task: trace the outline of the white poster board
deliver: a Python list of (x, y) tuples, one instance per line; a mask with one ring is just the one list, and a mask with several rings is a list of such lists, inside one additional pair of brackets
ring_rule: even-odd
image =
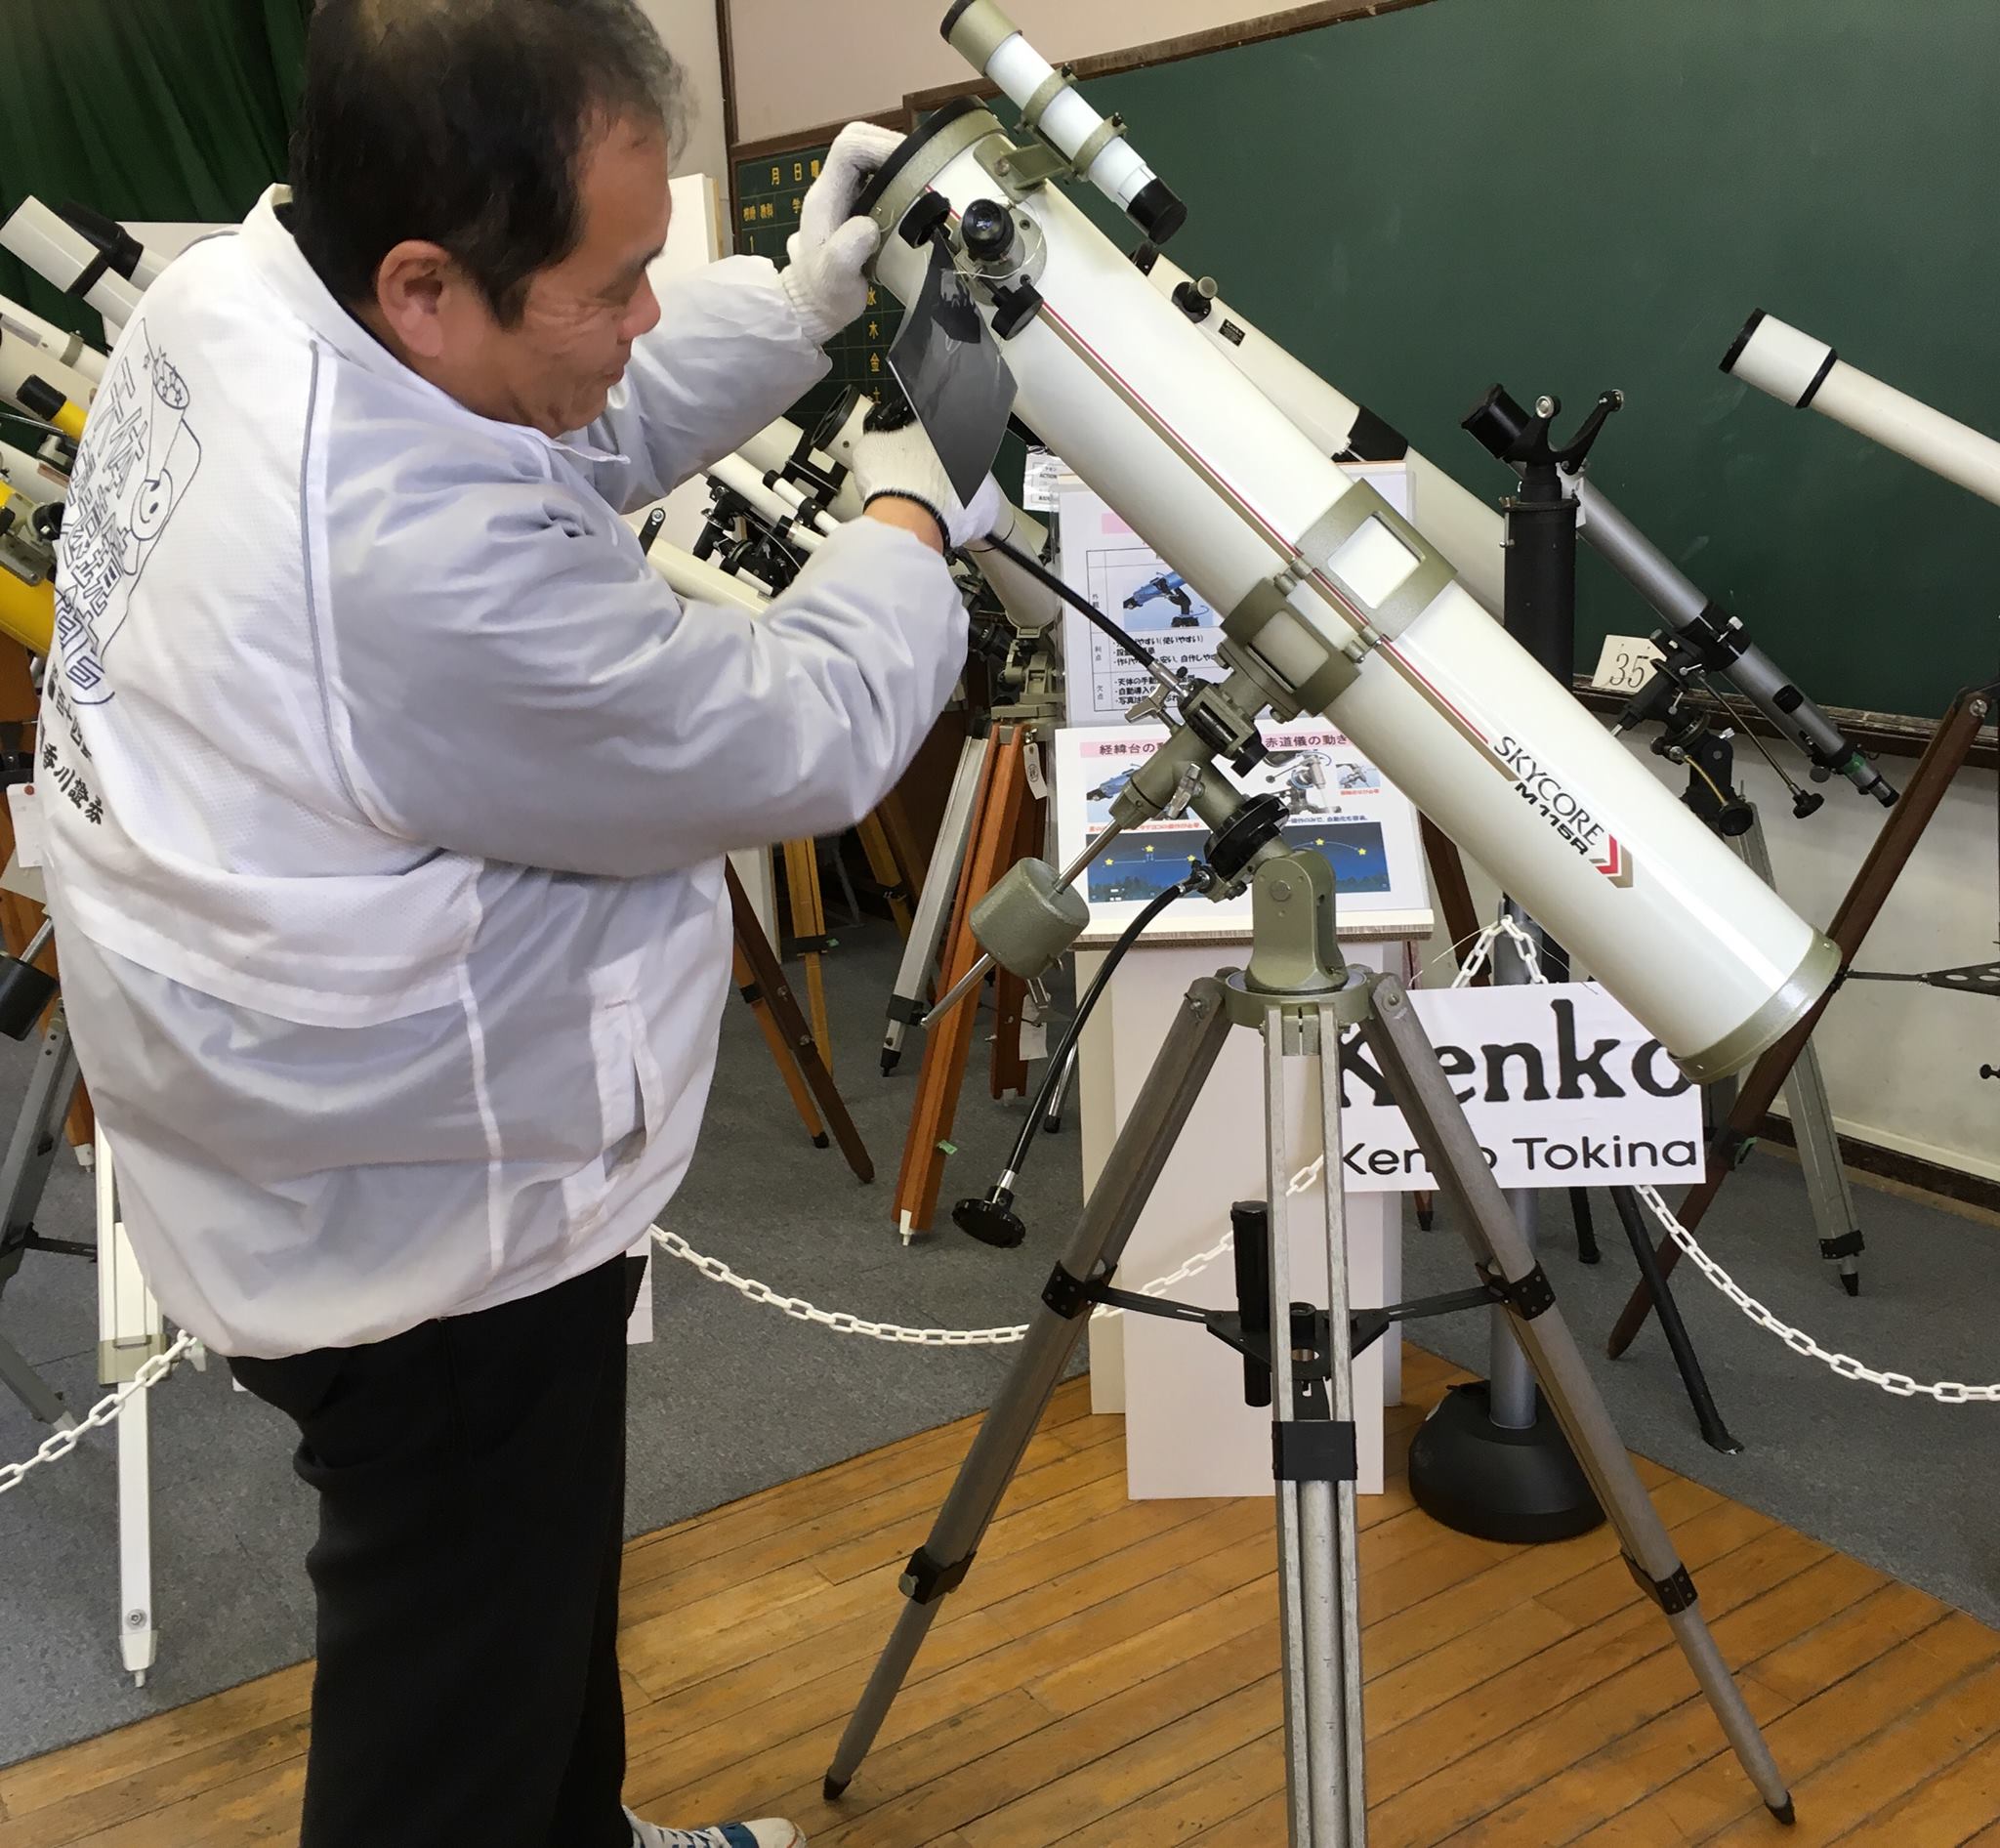
[[(1232, 779), (1249, 794), (1281, 793), (1296, 807), (1283, 831), (1288, 843), (1323, 853), (1339, 877), (1338, 909), (1343, 920), (1364, 914), (1387, 927), (1423, 929), (1429, 916), (1428, 889), (1417, 817), (1412, 806), (1347, 735), (1321, 719), (1261, 727), (1270, 755)], [(1134, 773), (1169, 735), (1164, 724), (1066, 727), (1054, 736), (1058, 860), (1066, 866), (1108, 826), (1112, 801)], [(1208, 836), (1204, 822), (1186, 815), (1125, 832), (1087, 870), (1080, 884), (1092, 913), (1084, 942), (1103, 941), (1124, 930), (1157, 893), (1178, 881)], [(1165, 911), (1147, 927), (1146, 939), (1248, 934), (1252, 902), (1247, 894), (1220, 903), (1193, 896)]]
[[(1050, 476), (1043, 491), (1054, 490), (1059, 565), (1064, 582), (1140, 642), (1167, 667), (1211, 679), (1222, 677), (1215, 655), (1223, 619), (1191, 585), (1154, 551), (1107, 502), (1074, 477)], [(1115, 723), (1153, 687), (1144, 667), (1100, 629), (1080, 618), (1070, 618), (1063, 626), (1068, 718), (1072, 724)], [(1373, 486), (1391, 506), (1407, 517), (1409, 509), (1408, 474), (1400, 462), (1343, 465), (1349, 475)]]
[[(1674, 1065), (1661, 1043), (1608, 993), (1593, 983), (1411, 990), (1412, 1003), (1498, 1182), (1508, 1189), (1688, 1184), (1703, 1173), (1699, 1089)], [(1351, 1031), (1342, 1048), (1342, 1168), (1350, 1191), (1432, 1191), (1437, 1184), (1370, 1055)]]

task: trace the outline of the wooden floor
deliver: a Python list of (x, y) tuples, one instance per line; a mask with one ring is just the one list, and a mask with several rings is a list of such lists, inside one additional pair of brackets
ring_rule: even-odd
[[(822, 1803), (819, 1780), (898, 1604), (896, 1576), (942, 1497), (972, 1427), (935, 1431), (632, 1543), (626, 1567), (624, 1642), (635, 1808), (674, 1824), (777, 1812), (797, 1819), (816, 1848), (1265, 1847), (1284, 1841), (1271, 1519), (1266, 1502), (1126, 1502), (1119, 1420), (1090, 1416), (1083, 1382), (1063, 1386), (965, 1587), (950, 1599), (903, 1697), (842, 1806)], [(1475, 1541), (1436, 1527), (1412, 1506), (1401, 1474), (1361, 1508), (1374, 1844), (1878, 1843), (1926, 1848), (1975, 1841), (2000, 1848), (2000, 1633), (1702, 1487), (1642, 1464), (1716, 1632), (1795, 1790), (1800, 1826), (1787, 1831), (1769, 1817), (1733, 1761), (1657, 1615), (1638, 1598), (1607, 1533), (1530, 1551)], [(303, 1666), (0, 1774), (0, 1848), (230, 1848), (291, 1839), (301, 1790), (310, 1671)], [(1455, 1372), (1412, 1349), (1391, 1457)]]

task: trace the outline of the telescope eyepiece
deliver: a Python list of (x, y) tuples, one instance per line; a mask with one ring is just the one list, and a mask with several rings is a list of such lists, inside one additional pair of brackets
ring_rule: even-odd
[(1006, 206), (992, 199), (978, 199), (966, 206), (961, 218), (961, 233), (966, 251), (975, 261), (982, 264), (1002, 261), (1007, 257), (1016, 240), (1016, 231), (1012, 217)]
[(1462, 427), (1497, 459), (1505, 460), (1531, 424), (1528, 413), (1513, 399), (1502, 385), (1495, 384), (1479, 401), (1462, 421)]

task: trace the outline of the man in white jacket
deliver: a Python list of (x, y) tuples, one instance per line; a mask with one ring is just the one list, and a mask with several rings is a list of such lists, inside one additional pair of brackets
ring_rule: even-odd
[(870, 810), (906, 767), (961, 669), (966, 618), (939, 553), (991, 527), (991, 489), (961, 508), (919, 431), (865, 438), (855, 463), (868, 512), (828, 540), (763, 618), (675, 601), (619, 517), (736, 447), (826, 371), (820, 345), (861, 310), (876, 234), (853, 202), (897, 138), (864, 126), (841, 135), (783, 267), (737, 257), (655, 299), (646, 268), (665, 240), (678, 71), (632, 0), (322, 0), (313, 22), (290, 196), (274, 188), (238, 231), (195, 246), (150, 290), (116, 349), (78, 459), (62, 555), (39, 774), (70, 1026), (119, 1165), (127, 1224), (160, 1304), (301, 1427), (297, 1470), (319, 1492), (318, 1644), (303, 1848), (793, 1848), (789, 1823), (664, 1829), (622, 1809), (623, 1719), (614, 1640), (622, 1520), (627, 1251), (682, 1178), (701, 1120), (730, 967), (725, 850), (841, 829)]

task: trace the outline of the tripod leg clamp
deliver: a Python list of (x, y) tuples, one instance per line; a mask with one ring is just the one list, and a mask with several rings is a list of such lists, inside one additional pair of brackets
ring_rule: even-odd
[(920, 1024), (928, 1010), (928, 1005), (921, 1000), (893, 995), (886, 1009), (887, 1016), (891, 1021), (909, 1026)]
[(1542, 1266), (1538, 1262), (1530, 1272), (1518, 1281), (1510, 1282), (1495, 1268), (1483, 1264), (1477, 1267), (1483, 1283), (1495, 1300), (1508, 1306), (1523, 1321), (1532, 1321), (1554, 1307), (1555, 1293)]
[(952, 1565), (940, 1564), (921, 1546), (912, 1555), (899, 1581), (901, 1590), (914, 1602), (923, 1605), (935, 1603), (957, 1588), (969, 1572), (975, 1556), (971, 1553)]
[(1854, 1229), (1834, 1239), (1823, 1239), (1818, 1242), (1823, 1259), (1834, 1260), (1859, 1255), (1865, 1248), (1863, 1237), (1859, 1229)]
[(1110, 1276), (1108, 1269), (1101, 1271), (1088, 1281), (1075, 1277), (1058, 1260), (1042, 1294), (1042, 1302), (1065, 1320), (1073, 1320), (1089, 1311), (1100, 1299), (1099, 1288)]
[(1312, 1419), (1275, 1422), (1272, 1427), (1274, 1479), (1281, 1482), (1326, 1481), (1331, 1482), (1355, 1481), (1358, 1472), (1355, 1428), (1352, 1422)]
[(1665, 1579), (1652, 1579), (1628, 1554), (1622, 1556), (1629, 1572), (1642, 1590), (1670, 1617), (1695, 1606), (1697, 1595), (1691, 1576), (1685, 1566), (1677, 1566), (1675, 1572)]
[(743, 1001), (753, 1006), (760, 1004), (766, 997), (762, 985), (754, 980), (738, 987), (738, 993)]

